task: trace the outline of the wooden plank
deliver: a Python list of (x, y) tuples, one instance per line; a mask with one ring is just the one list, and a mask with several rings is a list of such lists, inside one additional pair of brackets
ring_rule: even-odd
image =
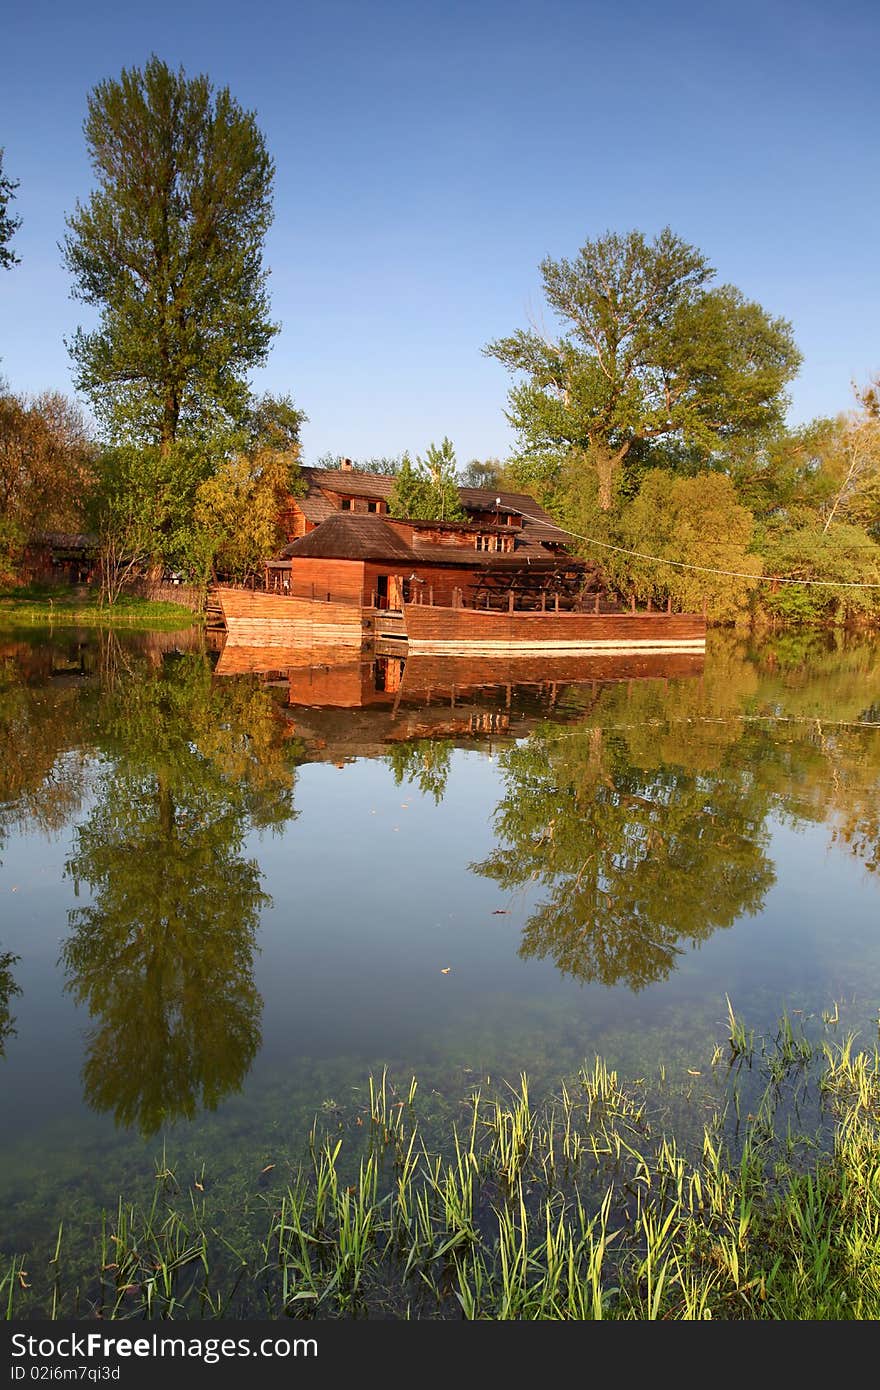
[(649, 614), (513, 613), (407, 605), (405, 611), (409, 652), (501, 654), (505, 652), (552, 653), (608, 651), (704, 651), (706, 623), (699, 615), (654, 613)]

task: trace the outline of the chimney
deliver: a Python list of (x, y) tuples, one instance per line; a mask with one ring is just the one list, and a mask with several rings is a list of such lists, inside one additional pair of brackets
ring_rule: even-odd
[(351, 458), (342, 458), (340, 466), (342, 471), (351, 471), (353, 466)]

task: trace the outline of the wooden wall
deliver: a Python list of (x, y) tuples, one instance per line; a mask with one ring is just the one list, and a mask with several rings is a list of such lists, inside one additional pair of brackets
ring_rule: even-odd
[(463, 589), (466, 597), (470, 597), (473, 585), (481, 573), (479, 568), (470, 569), (465, 567), (450, 569), (415, 562), (411, 567), (367, 562), (364, 567), (364, 603), (369, 604), (377, 589), (379, 576), (393, 574), (404, 580), (415, 574), (417, 580), (409, 585), (412, 601), (429, 603), (429, 595), (433, 590), (433, 603), (450, 606), (453, 602), (453, 592), (457, 587)]
[(298, 557), (291, 561), (290, 582), (292, 596), (341, 603), (362, 604), (365, 586), (364, 562), (357, 560), (336, 560), (320, 558)]

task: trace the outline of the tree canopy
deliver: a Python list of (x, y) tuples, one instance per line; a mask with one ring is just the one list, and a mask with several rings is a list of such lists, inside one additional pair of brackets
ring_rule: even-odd
[(159, 445), (165, 452), (180, 438), (203, 438), (244, 419), (249, 407), (246, 373), (264, 360), (277, 326), (270, 321), (262, 245), (271, 221), (274, 166), (252, 113), (242, 109), (226, 88), (215, 90), (206, 76), (190, 78), (153, 56), (143, 69), (124, 69), (119, 79), (101, 81), (90, 94), (84, 132), (97, 185), (84, 206), (77, 203), (62, 250), (78, 299), (101, 310), (99, 326), (93, 331), (78, 330), (69, 346), (78, 388), (87, 394), (111, 441)]
[(283, 541), (282, 515), (289, 498), (304, 489), (299, 467), (299, 427), (305, 417), (288, 396), (280, 399), (264, 395), (256, 406), (246, 448), (222, 460), (212, 475), (200, 484), (195, 499), (194, 522), (202, 543), (196, 547), (223, 574), (243, 580), (258, 571), (264, 559)]
[(75, 403), (59, 393), (46, 392), (33, 398), (3, 390), (0, 383), (0, 573), (12, 572), (23, 546), (37, 531), (81, 529), (84, 500), (92, 480), (94, 449), (83, 414)]
[(418, 456), (414, 464), (408, 454), (404, 454), (389, 500), (389, 512), (395, 517), (432, 520), (461, 521), (467, 519), (458, 494), (456, 458), (453, 445), (446, 436), (440, 444), (430, 443), (423, 458)]
[(801, 363), (788, 321), (771, 315), (731, 285), (712, 286), (715, 272), (703, 254), (666, 228), (650, 243), (639, 230), (622, 235), (609, 232), (583, 245), (574, 260), (545, 258), (540, 267), (547, 305), (562, 328), (556, 336), (534, 326), (489, 343), (484, 350), (520, 377), (510, 392), (508, 418), (520, 438), (514, 462), (522, 482), (550, 486), (572, 454), (597, 477), (600, 507), (607, 511), (628, 455), (660, 446), (695, 452), (705, 460), (734, 438), (756, 437), (781, 423), (786, 405), (784, 390)]

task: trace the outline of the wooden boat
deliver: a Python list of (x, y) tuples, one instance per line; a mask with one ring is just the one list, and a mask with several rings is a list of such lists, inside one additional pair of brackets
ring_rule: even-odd
[(393, 612), (353, 602), (329, 601), (270, 592), (219, 586), (215, 592), (227, 631), (227, 646), (299, 648), (304, 651), (319, 648), (344, 648), (352, 653), (367, 649), (376, 638), (398, 640), (401, 655), (560, 655), (642, 652), (704, 652), (707, 623), (702, 615), (661, 612), (602, 612), (496, 609), (405, 602)]
[(704, 652), (707, 622), (701, 615), (658, 612), (602, 613), (535, 611), (492, 611), (473, 608), (404, 604), (407, 654), (462, 655), (556, 655), (600, 653), (621, 653)]
[(325, 647), (345, 647), (358, 651), (372, 634), (372, 625), (365, 609), (359, 603), (327, 602), (275, 593), (220, 585), (214, 591), (227, 632), (227, 646), (266, 647), (299, 647), (305, 649)]

